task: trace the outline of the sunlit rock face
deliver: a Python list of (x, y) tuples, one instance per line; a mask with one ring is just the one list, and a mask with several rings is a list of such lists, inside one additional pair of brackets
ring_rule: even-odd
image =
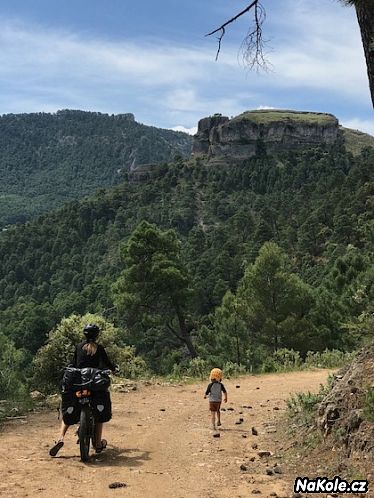
[(332, 114), (270, 110), (263, 110), (259, 111), (249, 111), (231, 119), (220, 115), (216, 115), (201, 119), (198, 125), (198, 131), (194, 138), (193, 152), (194, 156), (205, 155), (211, 160), (235, 159), (243, 160), (256, 154), (260, 147), (268, 153), (272, 153), (312, 146), (335, 143), (338, 137), (339, 125), (338, 121)]

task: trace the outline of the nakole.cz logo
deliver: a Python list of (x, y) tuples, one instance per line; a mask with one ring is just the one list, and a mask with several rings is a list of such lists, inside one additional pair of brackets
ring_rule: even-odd
[(364, 493), (368, 492), (368, 480), (355, 480), (350, 483), (342, 479), (338, 476), (336, 476), (332, 479), (328, 479), (327, 477), (317, 477), (314, 479), (310, 479), (306, 477), (297, 477), (295, 481), (294, 488), (295, 493)]

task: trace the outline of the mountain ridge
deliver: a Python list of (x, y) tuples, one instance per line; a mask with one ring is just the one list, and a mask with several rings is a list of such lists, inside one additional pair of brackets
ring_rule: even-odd
[[(178, 156), (189, 158), (192, 150), (195, 156), (207, 155), (211, 163), (221, 164), (226, 161), (245, 160), (257, 152), (258, 146), (267, 153), (276, 154), (278, 146), (277, 140), (282, 142), (284, 134), (295, 142), (289, 149), (321, 145), (321, 140), (315, 132), (321, 122), (328, 129), (323, 132), (329, 147), (337, 138), (343, 142), (347, 151), (357, 156), (366, 147), (374, 147), (374, 137), (355, 130), (346, 129), (338, 125), (338, 120), (331, 114), (289, 110), (266, 110), (246, 111), (231, 119), (218, 114), (200, 120), (198, 133), (193, 137), (182, 132), (157, 128), (137, 123), (133, 114), (111, 114), (96, 112), (66, 109), (51, 113), (3, 114), (0, 118), (0, 230), (12, 224), (26, 222), (67, 202), (92, 194), (98, 189), (115, 185), (126, 179), (127, 174), (136, 180), (146, 178), (157, 165), (169, 162)], [(297, 130), (300, 122), (313, 121), (307, 132), (315, 135), (313, 140), (301, 140)], [(284, 129), (265, 136), (266, 123), (274, 119), (285, 123)], [(251, 137), (254, 128), (258, 136)], [(257, 120), (254, 127), (250, 123)]]
[(184, 133), (161, 129), (137, 123), (133, 114), (112, 115), (78, 110), (62, 110), (55, 113), (8, 114), (0, 116), (0, 228), (9, 224), (24, 222), (61, 205), (65, 202), (91, 194), (97, 189), (118, 184), (124, 179), (128, 171), (141, 164), (169, 162), (176, 156), (186, 157), (190, 155), (193, 138)]
[(359, 134), (353, 130), (346, 129), (340, 126), (338, 120), (334, 115), (327, 113), (290, 110), (272, 110), (254, 110), (246, 111), (230, 119), (226, 116), (218, 114), (201, 119), (198, 124), (198, 131), (194, 137), (193, 154), (197, 156), (207, 156), (209, 161), (217, 163), (225, 161), (242, 161), (256, 154), (260, 148), (270, 154), (277, 154), (281, 152), (296, 150), (301, 148), (319, 146), (330, 146), (341, 140), (350, 152), (357, 154), (366, 146), (374, 146), (374, 136), (370, 141), (370, 135)]

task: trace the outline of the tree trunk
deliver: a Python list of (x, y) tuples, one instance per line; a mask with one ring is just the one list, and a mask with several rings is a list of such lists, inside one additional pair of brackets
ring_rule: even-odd
[(240, 348), (239, 344), (239, 340), (238, 336), (236, 336), (236, 340), (237, 354), (237, 363), (240, 367), (241, 363)]
[(185, 343), (188, 350), (192, 358), (196, 358), (198, 355), (196, 350), (192, 342), (190, 335), (187, 333), (188, 334), (184, 337), (183, 338), (184, 343)]
[(369, 85), (373, 107), (374, 107), (374, 0), (356, 0), (355, 5), (358, 21), (360, 28), (362, 41), (365, 55), (369, 81)]
[(192, 358), (196, 358), (198, 355), (196, 350), (192, 342), (190, 334), (187, 327), (185, 319), (182, 313), (177, 308), (177, 315), (179, 324), (180, 332), (180, 337), (186, 346)]

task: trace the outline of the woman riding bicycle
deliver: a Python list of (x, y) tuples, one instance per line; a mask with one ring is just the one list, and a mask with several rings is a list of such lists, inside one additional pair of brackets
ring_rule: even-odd
[[(101, 329), (95, 324), (89, 324), (84, 327), (85, 340), (76, 346), (72, 362), (69, 366), (81, 369), (86, 368), (95, 368), (108, 369), (115, 373), (117, 367), (110, 360), (103, 346), (96, 343)], [(69, 421), (70, 408), (68, 408), (66, 413), (63, 413), (63, 419), (61, 425), (59, 436), (54, 446), (50, 449), (49, 454), (55, 457), (64, 444), (64, 437), (70, 425)], [(96, 452), (99, 453), (105, 448), (107, 443), (105, 439), (102, 440), (103, 422), (96, 421), (95, 426), (96, 430), (95, 439), (98, 443), (96, 443)], [(105, 392), (105, 397), (103, 402), (106, 406), (106, 418), (108, 421), (111, 417), (111, 405), (109, 392)], [(62, 411), (64, 412), (64, 405)]]

